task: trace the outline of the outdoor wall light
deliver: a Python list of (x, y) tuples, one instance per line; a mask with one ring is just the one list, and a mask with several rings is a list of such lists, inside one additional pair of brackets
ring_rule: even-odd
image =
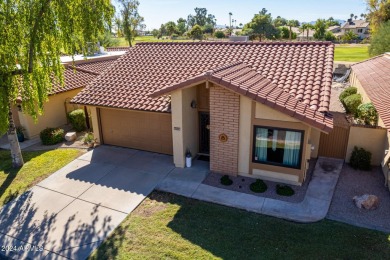
[(197, 103), (194, 99), (191, 103), (191, 108), (195, 109), (196, 107), (197, 109)]
[(315, 147), (313, 144), (311, 147), (312, 152), (313, 150), (314, 152)]

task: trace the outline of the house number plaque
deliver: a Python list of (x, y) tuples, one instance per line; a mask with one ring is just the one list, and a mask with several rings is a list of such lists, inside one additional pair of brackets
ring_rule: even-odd
[(223, 143), (227, 142), (228, 140), (228, 136), (227, 135), (223, 133), (224, 134), (220, 134), (219, 137), (219, 141)]

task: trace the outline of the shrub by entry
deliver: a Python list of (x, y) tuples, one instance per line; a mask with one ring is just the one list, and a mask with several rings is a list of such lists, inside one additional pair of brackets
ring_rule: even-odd
[(64, 138), (64, 130), (60, 128), (46, 128), (40, 132), (40, 138), (42, 142), (43, 145), (53, 145), (62, 142)]
[(345, 89), (339, 96), (339, 100), (344, 104), (344, 99), (349, 96), (355, 94), (357, 94), (357, 88), (355, 87), (349, 87)]
[(257, 179), (256, 181), (250, 184), (250, 190), (253, 192), (258, 193), (262, 193), (266, 191), (268, 187), (267, 186), (264, 182), (263, 180)]
[(222, 185), (229, 186), (233, 184), (233, 182), (228, 175), (224, 175), (223, 178), (222, 176), (220, 181)]
[(78, 132), (84, 131), (86, 128), (86, 119), (84, 111), (82, 109), (78, 109), (73, 111), (68, 114), (68, 117), (74, 129)]

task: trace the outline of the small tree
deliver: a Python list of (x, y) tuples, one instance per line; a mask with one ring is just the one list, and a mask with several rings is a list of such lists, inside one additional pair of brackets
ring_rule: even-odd
[(214, 35), (216, 38), (221, 39), (226, 37), (223, 31), (216, 31), (214, 34)]
[(170, 21), (166, 23), (165, 26), (166, 29), (169, 36), (173, 36), (171, 35), (174, 34), (176, 31), (176, 26), (175, 22), (171, 21)]
[(192, 27), (191, 31), (189, 32), (189, 36), (193, 39), (202, 40), (203, 38), (203, 32), (201, 26), (200, 26), (196, 24), (196, 25)]
[(324, 36), (324, 39), (327, 41), (332, 41), (336, 40), (336, 38), (332, 32), (331, 31), (327, 31)]

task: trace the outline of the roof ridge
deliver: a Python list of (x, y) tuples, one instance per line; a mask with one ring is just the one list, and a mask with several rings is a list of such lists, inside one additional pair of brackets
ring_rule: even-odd
[(268, 41), (264, 42), (252, 41), (240, 41), (236, 42), (224, 41), (198, 41), (182, 42), (178, 42), (170, 41), (168, 42), (140, 42), (135, 44), (135, 46), (146, 45), (217, 45), (221, 44), (228, 45), (334, 45), (332, 42), (328, 41), (299, 41), (301, 42), (293, 41)]
[(362, 61), (352, 64), (351, 67), (352, 67), (359, 64), (364, 63), (368, 61), (370, 61), (378, 58), (383, 57), (387, 54), (385, 53), (378, 55)]
[(204, 75), (209, 75), (220, 72), (221, 71), (234, 67), (240, 65), (244, 65), (244, 67), (248, 67), (250, 66), (241, 61), (235, 61), (237, 62), (228, 63), (228, 64), (213, 68), (205, 72)]
[(100, 75), (99, 73), (95, 72), (82, 68), (76, 67), (78, 66), (72, 66), (71, 64), (67, 64), (66, 63), (65, 68), (68, 68), (83, 72), (95, 75)]

